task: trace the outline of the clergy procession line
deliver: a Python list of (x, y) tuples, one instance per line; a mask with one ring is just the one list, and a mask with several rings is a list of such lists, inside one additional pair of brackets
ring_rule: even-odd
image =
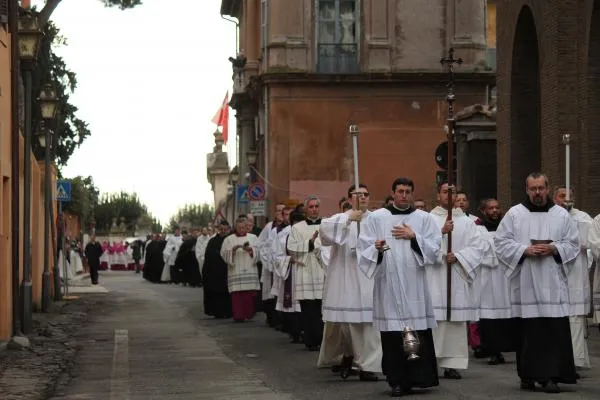
[(593, 314), (595, 323), (600, 322), (600, 275), (595, 268), (592, 291), (589, 274), (593, 259), (600, 257), (600, 215), (594, 219), (573, 207), (572, 196), (564, 187), (550, 188), (546, 175), (534, 172), (526, 178), (526, 198), (502, 215), (498, 200), (488, 198), (481, 203), (478, 217), (470, 215), (467, 195), (442, 182), (437, 189), (437, 206), (427, 213), (424, 201), (413, 199), (414, 183), (408, 178), (397, 178), (391, 186), (391, 195), (380, 209), (370, 211), (368, 185), (351, 186), (336, 215), (325, 218), (320, 217), (318, 196), (310, 196), (294, 207), (278, 203), (275, 219), (260, 230), (250, 215), (238, 215), (233, 230), (225, 219), (218, 223), (212, 235), (207, 227), (183, 249), (179, 230), (165, 242), (156, 236), (146, 244), (144, 278), (154, 282), (187, 282), (186, 264), (201, 272), (205, 313), (216, 318), (231, 318), (240, 323), (253, 318), (258, 308), (265, 312), (268, 325), (289, 335), (291, 343), (303, 343), (309, 350), (318, 351), (317, 367), (329, 367), (344, 379), (356, 374), (361, 381), (375, 381), (383, 373), (395, 398), (412, 392), (415, 388), (438, 387), (440, 369), (445, 379), (460, 379), (469, 362), (469, 344), (477, 357), (489, 357), (488, 365), (504, 364), (503, 352), (515, 352), (521, 390), (559, 393), (558, 383), (575, 384), (579, 378), (576, 368), (590, 368), (585, 332), (587, 314)]

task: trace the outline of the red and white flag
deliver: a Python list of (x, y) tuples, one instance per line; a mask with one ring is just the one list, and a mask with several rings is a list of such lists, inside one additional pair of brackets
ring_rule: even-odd
[(227, 144), (228, 138), (228, 123), (229, 107), (228, 103), (229, 101), (228, 94), (227, 90), (225, 97), (221, 106), (215, 115), (212, 120), (213, 123), (222, 128), (222, 132), (224, 143)]

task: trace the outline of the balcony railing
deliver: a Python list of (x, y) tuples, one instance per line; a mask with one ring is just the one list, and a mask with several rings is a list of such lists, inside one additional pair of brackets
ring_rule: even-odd
[(317, 72), (322, 73), (340, 73), (344, 74), (357, 73), (359, 72), (359, 65), (358, 44), (318, 44), (318, 53)]

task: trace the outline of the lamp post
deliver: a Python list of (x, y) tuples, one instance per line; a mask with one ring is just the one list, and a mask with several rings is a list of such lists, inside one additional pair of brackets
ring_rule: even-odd
[(21, 312), (21, 327), (24, 334), (32, 332), (32, 293), (31, 270), (31, 147), (32, 125), (32, 72), (35, 66), (39, 48), (40, 40), (42, 34), (37, 17), (30, 12), (26, 12), (18, 19), (19, 49), (19, 54), (24, 85), (24, 196), (23, 225), (23, 278), (21, 286), (22, 303)]
[(237, 166), (232, 169), (232, 170), (230, 174), (232, 185), (234, 189), (234, 206), (233, 219), (235, 219), (237, 215), (237, 206), (238, 208), (237, 199), (237, 185), (239, 178), (239, 174)]
[[(51, 296), (50, 289), (51, 285), (50, 278), (50, 224), (53, 223), (50, 218), (51, 196), (51, 186), (50, 171), (52, 139), (52, 132), (49, 128), (44, 128), (42, 134), (38, 138), (40, 147), (44, 148), (44, 264), (44, 268), (42, 278), (42, 309), (45, 313), (49, 310), (51, 302)], [(55, 119), (58, 102), (58, 97), (55, 91), (51, 85), (46, 84), (42, 90), (38, 98), (38, 102), (41, 110), (41, 116), (44, 121)]]

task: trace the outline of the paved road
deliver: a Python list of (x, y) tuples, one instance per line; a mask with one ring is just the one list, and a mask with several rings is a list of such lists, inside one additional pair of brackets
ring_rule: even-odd
[[(290, 344), (285, 336), (265, 326), (262, 316), (257, 316), (253, 322), (243, 324), (209, 319), (202, 314), (202, 289), (150, 284), (130, 272), (112, 272), (101, 275), (101, 283), (108, 289), (114, 305), (110, 309), (98, 310), (93, 323), (79, 333), (78, 343), (83, 345), (72, 380), (56, 394), (54, 400), (164, 400), (211, 399), (294, 400), (387, 398), (388, 387), (384, 382), (363, 383), (354, 378), (343, 381), (329, 371), (315, 368), (316, 354), (305, 350), (303, 346)], [(518, 388), (513, 355), (508, 355), (509, 364), (501, 366), (488, 367), (483, 360), (471, 360), (470, 367), (461, 381), (442, 380), (439, 388), (407, 398), (448, 399), (525, 399), (529, 398), (600, 399), (600, 367), (584, 372), (580, 384), (562, 387), (570, 392), (554, 396), (521, 392)], [(600, 366), (600, 334), (595, 327), (589, 330), (593, 365)]]

